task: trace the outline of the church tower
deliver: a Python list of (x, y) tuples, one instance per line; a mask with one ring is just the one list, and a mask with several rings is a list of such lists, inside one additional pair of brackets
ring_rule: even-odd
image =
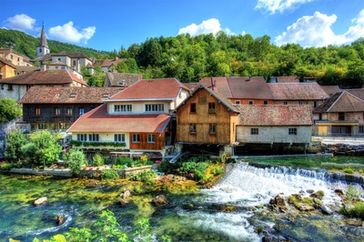
[(50, 53), (50, 51), (48, 47), (46, 36), (44, 29), (44, 24), (43, 24), (41, 32), (40, 40), (40, 44), (37, 48), (36, 50), (37, 54), (37, 57), (42, 57)]

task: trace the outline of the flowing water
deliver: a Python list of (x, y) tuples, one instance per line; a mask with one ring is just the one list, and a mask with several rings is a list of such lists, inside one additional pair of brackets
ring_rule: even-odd
[[(169, 195), (171, 204), (164, 208), (143, 208), (148, 212), (142, 211), (135, 205), (121, 207), (115, 201), (123, 185), (111, 185), (89, 186), (80, 180), (75, 179), (63, 180), (54, 180), (45, 178), (23, 177), (0, 175), (0, 242), (9, 238), (15, 238), (30, 242), (36, 236), (40, 238), (46, 238), (54, 234), (65, 232), (71, 227), (86, 227), (92, 224), (101, 210), (107, 208), (114, 212), (119, 222), (126, 231), (131, 231), (134, 219), (144, 213), (149, 214), (155, 237), (160, 239), (162, 235), (169, 235), (175, 241), (260, 241), (262, 236), (255, 232), (258, 228), (262, 227), (284, 237), (299, 241), (361, 241), (364, 236), (364, 229), (346, 225), (340, 215), (327, 216), (323, 215), (308, 215), (291, 218), (271, 213), (262, 213), (261, 205), (267, 204), (271, 198), (280, 193), (286, 195), (313, 190), (322, 190), (325, 194), (323, 201), (326, 205), (334, 207), (339, 205), (340, 198), (334, 193), (334, 189), (346, 189), (347, 183), (332, 179), (325, 171), (316, 171), (283, 167), (279, 168), (257, 168), (244, 163), (238, 163), (233, 166), (222, 180), (211, 189), (205, 189), (193, 195)], [(36, 208), (30, 203), (41, 196), (46, 196), (50, 199), (47, 204)], [(56, 226), (53, 217), (62, 213), (67, 221), (61, 226)], [(226, 209), (229, 205), (233, 210)], [(361, 189), (359, 185), (354, 185)]]

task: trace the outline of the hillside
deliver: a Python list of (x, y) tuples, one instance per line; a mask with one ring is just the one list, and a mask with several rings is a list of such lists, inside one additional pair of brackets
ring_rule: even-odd
[[(25, 33), (19, 31), (13, 30), (0, 29), (0, 47), (5, 48), (12, 47), (16, 51), (22, 54), (27, 56), (32, 59), (36, 57), (36, 48), (39, 43), (39, 38), (36, 38)], [(73, 52), (81, 52), (85, 54), (90, 57), (102, 58), (106, 58), (112, 53), (104, 51), (99, 51), (94, 49), (81, 47), (76, 45), (64, 43), (57, 41), (49, 40), (48, 38), (48, 43), (51, 53), (54, 53), (62, 51)]]

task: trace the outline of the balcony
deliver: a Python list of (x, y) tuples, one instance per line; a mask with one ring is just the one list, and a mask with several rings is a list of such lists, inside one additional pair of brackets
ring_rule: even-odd
[(74, 141), (75, 140), (71, 141), (71, 145), (75, 147), (78, 147), (82, 149), (86, 149), (91, 150), (89, 149), (96, 150), (122, 150), (126, 149), (126, 145), (125, 143), (111, 142), (88, 142)]

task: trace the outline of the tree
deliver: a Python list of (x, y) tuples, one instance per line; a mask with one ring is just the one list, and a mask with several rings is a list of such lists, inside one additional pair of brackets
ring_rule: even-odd
[(5, 158), (9, 161), (19, 161), (23, 159), (25, 157), (22, 155), (22, 151), (21, 149), (26, 143), (27, 145), (28, 140), (25, 134), (23, 134), (20, 130), (16, 130), (7, 135), (6, 140)]
[(0, 99), (0, 123), (3, 123), (8, 122), (22, 115), (22, 110), (20, 106), (18, 105), (14, 99), (6, 98), (2, 98), (4, 99)]
[(72, 148), (74, 149), (69, 150), (69, 151), (66, 155), (66, 159), (68, 166), (72, 171), (75, 174), (79, 174), (83, 167), (87, 165), (87, 160), (85, 155), (81, 150)]

